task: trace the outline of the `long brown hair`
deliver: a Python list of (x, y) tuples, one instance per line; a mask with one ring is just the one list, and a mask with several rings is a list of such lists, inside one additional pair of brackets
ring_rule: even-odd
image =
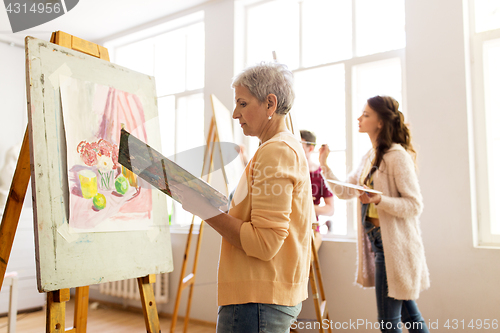
[(399, 144), (411, 154), (415, 162), (416, 157), (416, 153), (412, 145), (410, 130), (404, 122), (404, 115), (399, 109), (399, 104), (394, 98), (387, 96), (375, 96), (367, 100), (367, 103), (370, 108), (377, 113), (378, 117), (382, 123), (382, 127), (378, 135), (374, 161), (373, 161), (371, 169), (364, 181), (366, 185), (373, 174), (380, 166), (384, 155), (392, 145), (394, 142)]

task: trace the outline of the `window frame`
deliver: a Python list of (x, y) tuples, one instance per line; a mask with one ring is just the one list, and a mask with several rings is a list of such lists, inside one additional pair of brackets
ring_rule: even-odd
[[(293, 73), (334, 65), (343, 64), (345, 71), (345, 108), (346, 130), (346, 174), (357, 168), (359, 161), (355, 159), (355, 150), (357, 127), (356, 119), (362, 110), (353, 110), (353, 67), (358, 65), (396, 58), (400, 58), (401, 68), (401, 73), (402, 105), (407, 105), (406, 99), (406, 47), (368, 55), (361, 56), (357, 56), (356, 43), (356, 0), (352, 0), (352, 58), (306, 67), (303, 66), (303, 53), (302, 51), (303, 39), (302, 33), (303, 29), (303, 24), (301, 7), (303, 0), (297, 0), (299, 7), (299, 35), (298, 68), (292, 70)], [(235, 54), (240, 55), (242, 59), (238, 64), (238, 59), (235, 59), (235, 73), (247, 66), (248, 31), (247, 27), (248, 15), (248, 9), (277, 0), (236, 0), (236, 10), (242, 20), (236, 23), (235, 32), (240, 34), (241, 38), (236, 37), (235, 48), (240, 48), (241, 51), (235, 50)], [(333, 240), (354, 240), (357, 236), (357, 205), (354, 199), (347, 202), (347, 231), (346, 235), (324, 234), (322, 239)], [(405, 111), (405, 116), (409, 116)]]
[[(144, 29), (107, 42), (105, 44), (109, 51), (111, 59), (114, 61), (116, 60), (116, 49), (149, 39), (153, 39), (174, 31), (188, 28), (191, 26), (201, 23), (205, 26), (205, 18), (204, 11), (199, 11), (179, 18), (174, 19), (148, 29)], [(185, 90), (174, 93), (158, 95), (157, 97), (158, 101), (163, 98), (167, 98), (173, 96), (175, 100), (175, 121), (177, 125), (179, 119), (178, 112), (180, 112), (178, 103), (180, 98), (192, 96), (199, 94), (203, 94), (205, 100), (205, 84), (200, 88), (188, 90), (188, 81), (186, 80), (184, 84)], [(170, 227), (171, 232), (182, 233), (187, 233), (193, 220), (196, 224), (200, 224), (199, 218), (193, 216), (193, 219), (189, 219), (180, 223), (176, 221), (175, 206), (169, 203), (169, 212), (172, 216)], [(175, 155), (177, 152), (178, 129), (176, 124), (174, 135), (176, 140), (173, 149)], [(185, 51), (185, 59), (187, 64), (189, 55)], [(156, 59), (154, 59), (153, 74), (155, 70)], [(184, 75), (187, 79), (187, 67)], [(205, 38), (205, 30), (204, 32), (204, 40)], [(187, 42), (185, 46), (187, 49)], [(204, 72), (206, 71), (204, 67)]]
[(473, 238), (474, 246), (480, 248), (500, 248), (500, 235), (495, 235), (491, 233), (491, 226), (490, 205), (491, 205), (488, 170), (487, 132), (486, 115), (486, 99), (485, 95), (486, 91), (484, 83), (484, 57), (483, 48), (485, 43), (492, 40), (500, 40), (500, 28), (493, 30), (478, 32), (475, 31), (476, 20), (475, 13), (475, 0), (467, 0), (464, 5), (465, 32), (466, 39), (468, 35), (468, 48), (470, 71), (471, 109), (469, 113), (470, 130), (471, 134), (469, 139), (472, 140), (471, 167), (471, 177), (473, 181), (471, 188), (471, 193), (473, 200)]

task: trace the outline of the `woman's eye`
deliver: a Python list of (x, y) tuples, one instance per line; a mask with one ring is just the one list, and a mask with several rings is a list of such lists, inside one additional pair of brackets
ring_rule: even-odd
[(240, 103), (240, 106), (245, 107), (246, 105), (246, 103)]

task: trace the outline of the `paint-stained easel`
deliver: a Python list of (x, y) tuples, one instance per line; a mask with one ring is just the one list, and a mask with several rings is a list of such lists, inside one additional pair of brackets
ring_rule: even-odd
[[(30, 167), (30, 156), (29, 133), (27, 127), (3, 215), (0, 227), (0, 287), (3, 282), (14, 239), (31, 174)], [(46, 332), (53, 333), (69, 332), (74, 333), (85, 333), (87, 329), (88, 304), (89, 286), (76, 287), (74, 318), (73, 328), (65, 330), (65, 304), (70, 298), (70, 289), (64, 289), (48, 292), (47, 297)], [(150, 275), (138, 278), (138, 282), (147, 333), (160, 333), (159, 319), (152, 286), (155, 281), (155, 275)], [(60, 31), (52, 33), (51, 42), (101, 59), (109, 61), (109, 55), (107, 49), (102, 46), (84, 40)]]

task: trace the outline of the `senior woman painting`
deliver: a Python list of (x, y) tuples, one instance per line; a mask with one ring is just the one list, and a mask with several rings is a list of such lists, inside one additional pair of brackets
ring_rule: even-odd
[(236, 106), (232, 117), (238, 121), (245, 135), (258, 137), (261, 143), (254, 156), (247, 165), (233, 196), (228, 213), (224, 213), (213, 207), (202, 197), (184, 187), (181, 188), (181, 197), (191, 200), (182, 200), (184, 209), (202, 218), (222, 236), (218, 278), (218, 301), (219, 307), (217, 332), (287, 332), (301, 310), (302, 301), (306, 299), (310, 260), (311, 224), (315, 219), (307, 161), (300, 142), (286, 127), (285, 117), (291, 108), (294, 100), (292, 73), (284, 65), (276, 63), (262, 63), (247, 69), (235, 77), (232, 85), (235, 91)]

